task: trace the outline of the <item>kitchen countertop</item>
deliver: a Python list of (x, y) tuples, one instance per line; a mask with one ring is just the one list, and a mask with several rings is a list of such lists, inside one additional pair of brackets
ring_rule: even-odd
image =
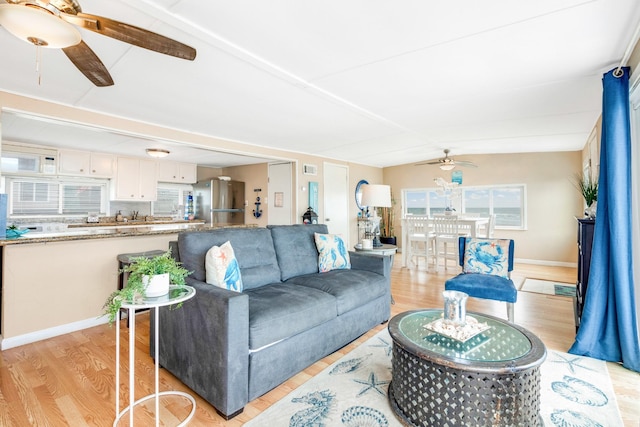
[(112, 238), (117, 237), (150, 236), (148, 235), (173, 234), (182, 232), (201, 231), (232, 227), (258, 227), (254, 224), (228, 224), (206, 225), (201, 222), (189, 221), (183, 221), (182, 223), (170, 222), (164, 222), (152, 224), (145, 223), (144, 221), (139, 221), (128, 225), (136, 225), (136, 227), (126, 226), (119, 226), (123, 224), (119, 222), (117, 227), (113, 227), (103, 223), (98, 223), (99, 226), (104, 228), (74, 229), (61, 232), (47, 233), (27, 233), (17, 238), (0, 238), (0, 246), (23, 244), (43, 243), (65, 241)]
[(67, 228), (84, 228), (107, 227), (115, 226), (120, 227), (139, 226), (143, 226), (163, 224), (188, 225), (199, 224), (204, 224), (204, 220), (168, 220), (158, 219), (149, 221), (145, 220), (129, 220), (125, 222), (114, 222), (116, 221), (109, 222), (87, 223), (78, 223), (68, 224)]

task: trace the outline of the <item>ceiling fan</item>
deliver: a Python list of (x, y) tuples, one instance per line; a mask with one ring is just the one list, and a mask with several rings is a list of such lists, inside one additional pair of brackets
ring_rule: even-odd
[(432, 161), (428, 162), (424, 162), (415, 164), (416, 166), (423, 165), (437, 165), (443, 170), (452, 170), (457, 166), (474, 167), (478, 167), (474, 163), (467, 161), (457, 161), (450, 157), (449, 156), (450, 149), (444, 149), (445, 157)]
[(94, 84), (99, 87), (114, 85), (113, 80), (103, 63), (82, 39), (79, 31), (75, 26), (140, 47), (179, 58), (193, 60), (197, 54), (195, 49), (177, 41), (138, 27), (99, 16), (83, 13), (77, 0), (6, 0), (8, 4), (0, 4), (0, 25), (15, 36), (38, 47), (61, 48), (74, 65)]

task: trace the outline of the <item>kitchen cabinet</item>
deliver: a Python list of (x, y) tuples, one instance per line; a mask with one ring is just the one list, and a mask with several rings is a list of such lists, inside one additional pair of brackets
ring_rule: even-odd
[(192, 184), (197, 182), (197, 166), (196, 164), (165, 161), (158, 161), (158, 181), (163, 182), (179, 183)]
[(123, 157), (117, 157), (117, 163), (115, 181), (112, 186), (113, 189), (112, 200), (135, 201), (155, 201), (157, 197), (157, 162), (153, 160)]
[(94, 153), (82, 151), (70, 150), (59, 150), (58, 173), (69, 175), (98, 177), (111, 178), (114, 176), (114, 172), (115, 156), (110, 154), (100, 153)]
[(591, 219), (577, 219), (578, 223), (578, 234), (577, 238), (578, 250), (578, 259), (577, 278), (576, 295), (574, 301), (574, 309), (576, 332), (580, 325), (582, 313), (585, 302), (585, 298), (588, 285), (592, 247), (594, 232), (595, 220)]

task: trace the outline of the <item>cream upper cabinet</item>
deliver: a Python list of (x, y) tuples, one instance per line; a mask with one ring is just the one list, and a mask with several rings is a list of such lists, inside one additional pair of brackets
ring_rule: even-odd
[(158, 163), (158, 181), (163, 182), (180, 183), (191, 184), (197, 182), (197, 166), (196, 164), (165, 161), (160, 160)]
[(157, 165), (156, 161), (143, 159), (123, 157), (117, 157), (117, 164), (115, 181), (112, 186), (114, 190), (112, 200), (147, 201), (155, 201), (157, 197)]
[(110, 154), (85, 152), (86, 151), (66, 150), (59, 150), (58, 173), (62, 174), (110, 178), (114, 176), (114, 172), (115, 156)]
[(115, 155), (108, 154), (102, 153), (91, 153), (90, 169), (90, 173), (92, 176), (109, 177), (113, 177), (115, 170), (115, 162), (116, 158)]

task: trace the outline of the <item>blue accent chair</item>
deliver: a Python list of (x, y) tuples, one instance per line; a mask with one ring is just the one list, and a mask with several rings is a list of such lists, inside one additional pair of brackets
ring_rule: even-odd
[[(496, 275), (476, 273), (462, 273), (457, 276), (447, 280), (445, 283), (445, 290), (450, 290), (463, 292), (467, 294), (471, 297), (504, 301), (507, 303), (507, 315), (510, 322), (514, 322), (514, 305), (517, 300), (517, 290), (510, 276), (514, 263), (514, 241), (509, 239), (508, 268), (508, 278), (502, 277)], [(464, 267), (464, 256), (468, 237), (459, 237), (459, 266)], [(496, 241), (500, 239), (482, 239), (476, 238), (476, 240)]]

